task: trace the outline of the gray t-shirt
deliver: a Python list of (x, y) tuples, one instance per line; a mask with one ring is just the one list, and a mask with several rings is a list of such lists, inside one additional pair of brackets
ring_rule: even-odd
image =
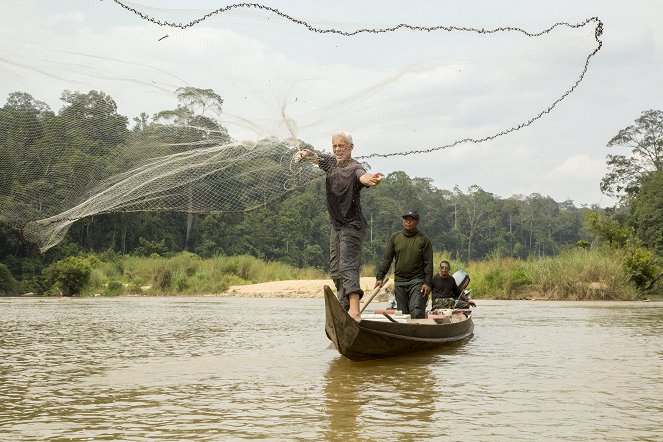
[(339, 167), (334, 156), (322, 154), (319, 157), (319, 167), (326, 172), (326, 196), (327, 206), (333, 227), (337, 229), (347, 226), (351, 226), (361, 229), (366, 228), (367, 222), (361, 210), (360, 197), (360, 190), (365, 187), (358, 179), (367, 172), (362, 165), (354, 159)]

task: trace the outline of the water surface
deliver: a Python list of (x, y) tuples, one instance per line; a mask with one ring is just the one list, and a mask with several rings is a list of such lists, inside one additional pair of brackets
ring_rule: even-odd
[(470, 341), (433, 351), (394, 358), (357, 363), (346, 360), (330, 347), (324, 332), (323, 299), (195, 298), (84, 298), (80, 299), (0, 298), (0, 437), (4, 440), (231, 440), (235, 439), (364, 440), (508, 440), (663, 440), (663, 303), (593, 302), (480, 301), (475, 313), (475, 335)]

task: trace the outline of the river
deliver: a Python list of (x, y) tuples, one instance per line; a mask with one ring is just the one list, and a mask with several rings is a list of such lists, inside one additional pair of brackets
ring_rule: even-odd
[(475, 334), (471, 340), (438, 350), (394, 358), (357, 363), (346, 360), (330, 347), (324, 332), (323, 299), (306, 299), (121, 297), (117, 298), (0, 298), (0, 439), (10, 441), (33, 440), (242, 440), (663, 440), (663, 302), (556, 302), (479, 300), (474, 314)]

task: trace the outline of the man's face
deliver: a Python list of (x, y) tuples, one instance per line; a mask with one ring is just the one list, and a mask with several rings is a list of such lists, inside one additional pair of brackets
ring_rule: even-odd
[(344, 137), (340, 136), (336, 136), (332, 138), (332, 142), (333, 152), (335, 156), (338, 163), (342, 163), (348, 161), (351, 157), (351, 153), (353, 148), (353, 144), (347, 142)]
[(450, 274), (449, 273), (450, 268), (448, 264), (444, 263), (442, 263), (439, 268), (439, 272), (442, 277), (446, 277)]
[(403, 229), (409, 232), (413, 232), (417, 230), (417, 227), (419, 223), (419, 220), (411, 216), (405, 216), (407, 217), (403, 217)]

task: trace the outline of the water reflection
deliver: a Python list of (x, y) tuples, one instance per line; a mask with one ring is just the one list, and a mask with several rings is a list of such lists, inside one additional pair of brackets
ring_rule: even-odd
[(422, 430), (430, 436), (433, 431), (440, 437), (444, 432), (444, 410), (439, 408), (443, 402), (439, 400), (449, 391), (449, 379), (435, 377), (431, 367), (444, 373), (444, 366), (449, 363), (447, 357), (455, 354), (464, 344), (457, 343), (452, 346), (415, 354), (356, 363), (340, 356), (331, 361), (325, 373), (325, 407), (329, 421), (323, 436), (328, 440), (374, 440), (378, 435), (396, 439), (421, 438)]

